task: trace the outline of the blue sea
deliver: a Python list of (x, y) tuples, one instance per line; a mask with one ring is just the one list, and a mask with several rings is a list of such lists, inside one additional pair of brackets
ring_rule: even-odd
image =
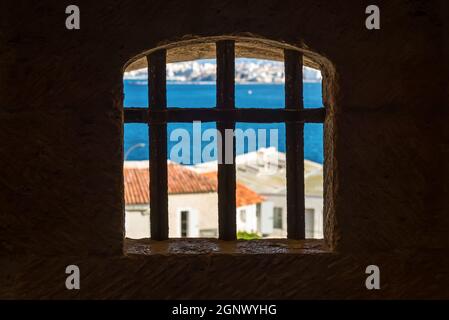
[[(240, 108), (284, 108), (284, 84), (236, 84), (236, 106)], [(212, 84), (179, 84), (167, 84), (167, 103), (169, 107), (206, 108), (216, 106), (216, 86)], [(148, 126), (144, 124), (125, 124), (124, 133), (124, 149), (126, 160), (149, 160), (148, 135)], [(323, 124), (305, 124), (304, 131), (304, 152), (305, 158), (323, 164)], [(148, 107), (148, 87), (146, 81), (138, 80), (124, 80), (125, 107)], [(280, 152), (285, 152), (285, 124), (273, 123), (264, 124), (248, 123), (237, 123), (235, 128), (244, 130), (253, 129), (278, 129), (278, 142), (270, 141), (268, 131), (265, 143), (258, 141), (256, 145), (276, 146)], [(304, 83), (304, 100), (305, 108), (317, 108), (322, 107), (322, 98), (321, 83)], [(170, 136), (174, 129), (185, 129), (192, 133), (193, 124), (189, 123), (170, 123), (167, 128), (168, 132), (168, 157), (173, 146), (177, 144), (180, 140), (170, 141)], [(214, 123), (201, 123), (201, 131), (216, 127)], [(241, 146), (236, 145), (237, 153), (248, 152), (248, 145)], [(203, 141), (202, 148), (211, 142)], [(191, 155), (191, 162), (198, 162)]]

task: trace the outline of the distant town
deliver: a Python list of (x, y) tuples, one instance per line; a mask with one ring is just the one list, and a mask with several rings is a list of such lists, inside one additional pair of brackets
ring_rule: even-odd
[[(236, 59), (236, 74), (235, 78), (236, 82), (241, 84), (248, 83), (279, 84), (284, 82), (284, 66), (281, 62), (253, 59)], [(167, 64), (167, 81), (175, 83), (206, 83), (216, 81), (216, 64), (214, 60), (198, 60), (196, 61), (173, 63)], [(304, 82), (320, 82), (322, 79), (321, 71), (307, 67), (303, 67), (303, 76)], [(131, 80), (147, 80), (147, 69), (139, 69), (124, 73), (124, 79)]]

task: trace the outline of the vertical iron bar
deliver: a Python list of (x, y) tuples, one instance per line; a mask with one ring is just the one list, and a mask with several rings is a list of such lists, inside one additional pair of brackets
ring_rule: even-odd
[[(231, 118), (226, 120), (217, 122), (217, 129), (222, 138), (221, 146), (218, 146), (218, 197), (219, 239), (228, 241), (236, 239), (236, 179), (235, 156), (235, 139), (234, 135), (235, 123)], [(235, 109), (235, 43), (231, 40), (224, 40), (216, 42), (217, 70), (217, 109)], [(231, 141), (226, 141), (226, 131), (232, 129), (232, 145), (228, 145)]]
[[(167, 166), (167, 123), (150, 123), (149, 133), (150, 149), (150, 212), (151, 238), (155, 240), (164, 240), (168, 239), (168, 189)], [(166, 99), (166, 50), (159, 50), (147, 56), (148, 65), (149, 111), (154, 110), (165, 110), (167, 106)]]
[[(286, 123), (286, 156), (287, 166), (286, 170), (287, 180), (287, 235), (288, 239), (296, 239), (298, 240), (305, 239), (305, 205), (304, 182), (304, 123)], [(284, 50), (285, 68), (285, 105), (286, 109), (303, 109), (303, 56), (301, 52), (290, 50)]]

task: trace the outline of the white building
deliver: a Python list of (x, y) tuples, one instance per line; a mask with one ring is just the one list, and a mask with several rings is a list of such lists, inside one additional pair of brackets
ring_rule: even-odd
[[(218, 204), (216, 172), (210, 171), (206, 174), (201, 174), (181, 165), (169, 161), (168, 168), (169, 218), (169, 237), (173, 238), (186, 237), (218, 237)], [(126, 237), (136, 239), (150, 237), (149, 175), (149, 161), (126, 161), (124, 165), (125, 195), (126, 210), (125, 221)], [(249, 232), (259, 232), (258, 225), (258, 209), (264, 198), (241, 183), (237, 183), (237, 230)]]
[[(286, 165), (285, 154), (277, 151), (274, 147), (270, 148), (262, 148), (257, 151), (236, 156), (236, 161), (237, 181), (248, 187), (264, 197), (265, 201), (259, 204), (260, 218), (258, 230), (266, 237), (286, 238), (287, 234), (286, 197)], [(323, 238), (323, 169), (322, 165), (308, 160), (304, 160), (305, 190), (305, 212), (306, 238), (314, 238), (318, 239)], [(194, 166), (198, 172), (207, 172), (216, 168), (216, 162), (208, 162)]]

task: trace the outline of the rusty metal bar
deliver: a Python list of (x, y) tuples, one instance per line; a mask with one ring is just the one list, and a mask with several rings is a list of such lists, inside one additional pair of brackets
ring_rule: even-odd
[[(304, 123), (286, 123), (286, 158), (287, 166), (286, 170), (287, 180), (287, 235), (288, 239), (297, 239), (295, 240), (305, 239), (305, 205), (304, 182)], [(287, 110), (303, 110), (303, 57), (301, 52), (290, 50), (284, 50), (285, 68), (285, 105)]]
[[(167, 165), (167, 123), (151, 123), (149, 127), (150, 155), (150, 214), (151, 238), (155, 240), (164, 240), (168, 239), (168, 188)], [(148, 64), (148, 68), (149, 108), (146, 112), (157, 111), (162, 111), (166, 109), (166, 50), (159, 50), (147, 56)]]
[[(224, 240), (236, 240), (236, 179), (235, 156), (235, 139), (234, 135), (235, 123), (232, 117), (223, 117), (218, 123), (217, 121), (217, 129), (222, 138), (221, 146), (218, 146), (218, 197), (219, 239)], [(235, 43), (231, 40), (225, 40), (216, 42), (217, 68), (217, 110), (230, 110), (235, 109)], [(232, 132), (232, 139), (226, 139), (226, 131)], [(232, 141), (232, 146), (228, 144)]]

